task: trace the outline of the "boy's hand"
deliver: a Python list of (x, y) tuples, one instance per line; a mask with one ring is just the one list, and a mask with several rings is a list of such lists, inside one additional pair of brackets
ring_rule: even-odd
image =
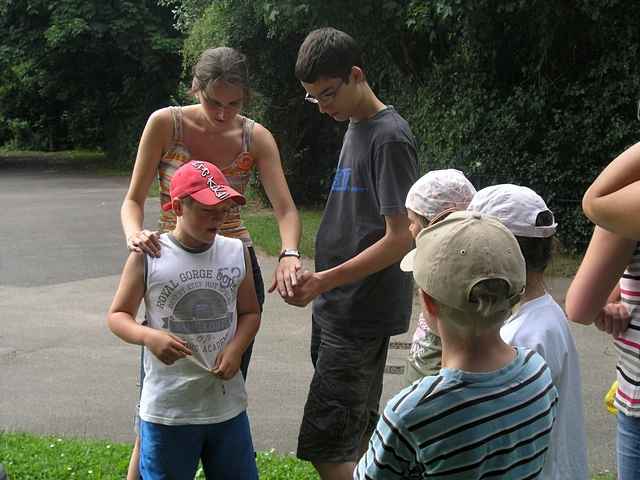
[(285, 302), (291, 305), (302, 307), (304, 307), (326, 290), (320, 274), (316, 272), (304, 271), (297, 274), (297, 284), (293, 296), (284, 298)]
[(172, 365), (175, 361), (192, 354), (185, 341), (169, 333), (154, 329), (150, 329), (144, 342), (145, 346), (161, 361), (167, 365)]
[(213, 374), (224, 380), (229, 380), (236, 374), (240, 367), (242, 356), (242, 352), (238, 351), (233, 345), (227, 345), (218, 355), (211, 371)]
[(602, 310), (594, 322), (597, 328), (609, 334), (614, 338), (619, 337), (628, 327), (630, 320), (630, 315), (625, 305), (620, 303), (608, 303)]

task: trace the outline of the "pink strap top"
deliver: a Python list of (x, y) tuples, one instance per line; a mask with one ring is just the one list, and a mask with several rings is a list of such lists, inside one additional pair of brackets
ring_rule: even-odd
[[(170, 182), (175, 171), (184, 163), (192, 159), (191, 153), (183, 141), (183, 130), (182, 111), (181, 107), (170, 107), (173, 120), (173, 137), (171, 145), (160, 161), (158, 168), (160, 199), (161, 204), (170, 201)], [(255, 122), (243, 116), (242, 144), (241, 151), (231, 164), (221, 170), (232, 187), (239, 192), (244, 194), (251, 177), (251, 172), (255, 164), (255, 160), (249, 152), (251, 144), (252, 133)], [(240, 217), (240, 205), (234, 205), (228, 214), (221, 228), (221, 232), (224, 236), (242, 239), (246, 245), (252, 245), (249, 233), (243, 224)], [(173, 211), (160, 213), (159, 230), (163, 232), (172, 231), (175, 227), (176, 219)]]

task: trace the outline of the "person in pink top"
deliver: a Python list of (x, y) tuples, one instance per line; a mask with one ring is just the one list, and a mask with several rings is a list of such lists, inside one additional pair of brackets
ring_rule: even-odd
[[(152, 183), (157, 179), (159, 183), (161, 205), (170, 200), (169, 189), (174, 172), (185, 163), (193, 159), (208, 161), (220, 169), (234, 189), (243, 195), (255, 169), (270, 202), (279, 228), (282, 251), (268, 292), (277, 290), (282, 297), (293, 296), (293, 288), (297, 282), (296, 272), (302, 267), (298, 248), (301, 231), (299, 216), (286, 182), (277, 145), (271, 133), (265, 127), (241, 114), (242, 108), (251, 99), (246, 56), (230, 47), (218, 47), (205, 50), (194, 67), (191, 94), (197, 99), (194, 105), (161, 108), (150, 115), (141, 137), (129, 188), (121, 208), (121, 218), (128, 249), (134, 252), (144, 252), (154, 257), (162, 256), (159, 239), (161, 233), (171, 231), (175, 226), (175, 215), (171, 210), (161, 214), (157, 230), (144, 228), (144, 206)], [(249, 233), (241, 221), (240, 206), (236, 205), (231, 208), (219, 230), (220, 235), (240, 239), (248, 249), (251, 260), (255, 286), (261, 308), (264, 301), (264, 286), (258, 262)], [(253, 343), (245, 350), (241, 367), (242, 376), (246, 379)], [(137, 479), (137, 449), (134, 449), (128, 480)]]

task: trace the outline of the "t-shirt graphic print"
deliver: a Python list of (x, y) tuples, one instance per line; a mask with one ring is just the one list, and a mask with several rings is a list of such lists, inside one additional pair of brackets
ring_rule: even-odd
[(185, 341), (192, 354), (169, 365), (164, 364), (149, 351), (145, 352), (144, 368), (146, 374), (141, 397), (140, 416), (143, 420), (169, 425), (213, 423), (226, 420), (241, 412), (246, 406), (246, 393), (241, 373), (228, 380), (221, 379), (211, 372), (219, 355), (234, 337), (237, 329), (237, 296), (239, 287), (246, 274), (244, 248), (241, 240), (217, 235), (212, 245), (202, 251), (193, 251), (182, 245), (169, 234), (161, 234), (161, 257), (145, 257), (145, 300), (146, 316), (149, 327), (167, 332)]
[(229, 309), (226, 299), (217, 291), (209, 289), (198, 289), (186, 293), (177, 303), (173, 311), (172, 315), (162, 318), (162, 327), (187, 342), (187, 347), (192, 351), (192, 355), (187, 358), (205, 369), (209, 370), (213, 368), (217, 356), (232, 335), (233, 316)]

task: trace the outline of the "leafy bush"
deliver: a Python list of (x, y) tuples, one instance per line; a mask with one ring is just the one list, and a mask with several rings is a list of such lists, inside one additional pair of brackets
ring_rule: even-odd
[(22, 0), (0, 4), (0, 146), (49, 148), (102, 146), (124, 162), (130, 162), (147, 115), (186, 90), (179, 84), (181, 35), (170, 27), (172, 11), (175, 25), (187, 37), (184, 43), (182, 73), (188, 83), (190, 68), (204, 48), (224, 44), (245, 52), (251, 60), (253, 88), (259, 93), (247, 112), (270, 129), (277, 140), (292, 193), (299, 204), (320, 204), (328, 193), (346, 125), (334, 122), (303, 101), (303, 91), (293, 73), (298, 48), (308, 31), (328, 24), (351, 33), (365, 48), (365, 67), (370, 84), (384, 102), (394, 105), (409, 122), (418, 140), (422, 170), (455, 166), (465, 172), (479, 187), (498, 182), (513, 182), (533, 187), (547, 200), (560, 222), (560, 236), (566, 247), (582, 249), (591, 230), (580, 210), (580, 199), (587, 186), (608, 161), (637, 140), (636, 102), (640, 91), (640, 32), (634, 20), (640, 15), (640, 4), (618, 0), (570, 0), (563, 2), (511, 0), (465, 2), (461, 0), (350, 0), (301, 1), (285, 0), (159, 0), (106, 2), (73, 0), (52, 3)]
[(138, 134), (151, 110), (167, 104), (179, 78), (181, 37), (173, 28), (171, 12), (151, 0), (139, 1), (118, 0), (113, 2), (69, 0), (55, 2), (18, 0), (0, 3), (0, 29), (3, 33), (0, 41), (0, 144), (10, 144), (14, 147), (49, 150), (58, 150), (73, 147), (104, 147), (113, 155), (130, 161), (135, 147), (133, 131)]
[(303, 92), (292, 74), (298, 47), (309, 30), (328, 24), (351, 33), (366, 49), (365, 65), (369, 81), (383, 101), (394, 104), (410, 123), (419, 142), (422, 170), (450, 167), (461, 169), (480, 187), (495, 183), (512, 182), (530, 186), (545, 198), (560, 222), (560, 236), (566, 247), (583, 249), (591, 230), (580, 209), (581, 196), (589, 183), (609, 160), (638, 139), (635, 106), (640, 84), (640, 74), (637, 60), (640, 35), (634, 20), (640, 13), (640, 6), (619, 0), (554, 2), (513, 0), (465, 2), (460, 0), (421, 1), (417, 0), (353, 0), (347, 9), (342, 1), (300, 2), (289, 0), (219, 0), (203, 12), (193, 8), (194, 1), (180, 2), (183, 24), (190, 33), (185, 46), (185, 58), (192, 60), (207, 42), (224, 43), (245, 51), (253, 62), (254, 83), (265, 99), (260, 110), (255, 113), (279, 141), (291, 189), (298, 203), (317, 203), (326, 198), (345, 127), (328, 120), (301, 101)]

